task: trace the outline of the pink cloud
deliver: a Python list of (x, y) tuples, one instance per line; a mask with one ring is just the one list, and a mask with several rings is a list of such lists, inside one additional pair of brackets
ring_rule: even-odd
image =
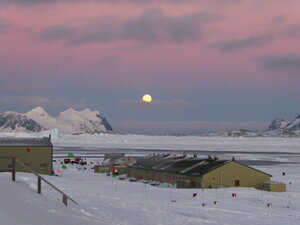
[[(111, 88), (117, 89), (130, 87), (136, 89), (156, 86), (158, 80), (162, 83), (166, 92), (186, 92), (190, 90), (199, 88), (199, 84), (221, 86), (233, 86), (242, 88), (250, 85), (254, 87), (262, 84), (266, 86), (274, 81), (267, 78), (261, 78), (265, 73), (260, 70), (259, 66), (249, 60), (250, 56), (261, 54), (270, 54), (284, 52), (285, 56), (300, 51), (299, 38), (280, 36), (276, 34), (287, 29), (288, 25), (296, 24), (298, 20), (299, 3), (291, 0), (288, 5), (283, 1), (243, 1), (227, 0), (226, 4), (222, 1), (190, 1), (188, 5), (181, 1), (147, 1), (147, 4), (135, 4), (139, 1), (61, 1), (57, 4), (39, 5), (23, 8), (24, 4), (16, 5), (1, 5), (1, 18), (6, 19), (15, 30), (0, 36), (0, 59), (2, 68), (9, 67), (9, 74), (19, 74), (15, 77), (27, 77), (35, 82), (39, 79), (44, 80), (58, 80), (62, 82), (87, 83), (100, 81)], [(213, 43), (218, 43), (217, 47), (224, 49), (235, 49), (224, 54), (206, 46)], [(286, 15), (277, 26), (269, 26), (277, 15)], [(212, 15), (224, 15), (224, 19), (218, 20)], [(267, 37), (274, 34), (274, 40), (270, 44)], [(210, 22), (204, 20), (205, 15), (211, 16)], [(110, 31), (112, 35), (104, 37), (105, 31)], [(284, 80), (288, 79), (283, 76), (282, 82), (295, 83)], [(105, 26), (104, 22), (117, 26)], [(145, 30), (145, 24), (151, 26)], [(114, 18), (114, 22), (109, 21)]]

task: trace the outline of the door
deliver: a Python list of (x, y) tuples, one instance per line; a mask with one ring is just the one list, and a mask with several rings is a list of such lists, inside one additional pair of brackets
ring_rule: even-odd
[(235, 180), (235, 187), (239, 187), (240, 185), (240, 180)]

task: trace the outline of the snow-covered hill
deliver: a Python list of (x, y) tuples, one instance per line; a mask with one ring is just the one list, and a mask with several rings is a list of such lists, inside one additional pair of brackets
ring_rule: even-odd
[(72, 108), (60, 113), (57, 117), (53, 117), (48, 114), (42, 107), (37, 107), (32, 110), (26, 113), (25, 115), (37, 122), (47, 129), (59, 129), (60, 132), (66, 134), (74, 134), (91, 133), (89, 134), (98, 133), (104, 133), (112, 131), (112, 127), (105, 118), (101, 115), (99, 111), (94, 111), (87, 109), (81, 111), (77, 111)]
[(264, 136), (273, 136), (292, 137), (300, 137), (300, 115), (296, 117), (296, 119), (289, 123), (284, 120), (285, 119), (279, 118), (275, 118), (267, 130), (264, 134)]
[(241, 137), (239, 136), (248, 137), (254, 137), (259, 136), (259, 133), (255, 132), (257, 131), (253, 131), (242, 129), (237, 129), (239, 130), (224, 131), (219, 133), (220, 136), (225, 137)]
[(293, 131), (298, 130), (300, 130), (300, 115), (298, 115), (295, 120), (290, 123), (287, 124), (285, 128)]
[(288, 123), (282, 118), (275, 118), (271, 123), (267, 130), (268, 131), (270, 131), (279, 129), (283, 129)]
[(87, 109), (81, 111), (77, 111), (73, 109), (69, 109), (65, 111), (60, 113), (57, 117), (53, 117), (48, 114), (42, 107), (37, 107), (24, 114), (15, 112), (8, 111), (0, 114), (0, 131), (5, 132), (40, 132), (44, 130), (58, 129), (60, 133), (67, 134), (80, 134), (87, 133), (91, 134), (98, 133), (106, 133), (112, 131), (112, 127), (105, 118), (101, 115), (99, 111), (94, 111)]
[(8, 112), (0, 113), (0, 131), (7, 132), (39, 132), (43, 130), (45, 129), (38, 123), (32, 119), (25, 115), (20, 113), (7, 111)]
[[(53, 198), (45, 196), (45, 194), (39, 195), (35, 191), (31, 186), (37, 185), (33, 183), (31, 185), (24, 182), (24, 178), (28, 180), (35, 180), (32, 174), (18, 173), (17, 178), (17, 182), (14, 182), (10, 179), (9, 174), (1, 173), (0, 182), (1, 186), (0, 197), (0, 216), (1, 220), (0, 224), (11, 225), (34, 225), (41, 224), (45, 225), (62, 224), (67, 224), (78, 225), (87, 223), (92, 225), (92, 222), (85, 215), (78, 210), (75, 212), (69, 207), (65, 207), (59, 200), (60, 195), (56, 192)], [(42, 192), (49, 193), (51, 190), (45, 184), (42, 188)], [(45, 191), (46, 187), (48, 191)]]

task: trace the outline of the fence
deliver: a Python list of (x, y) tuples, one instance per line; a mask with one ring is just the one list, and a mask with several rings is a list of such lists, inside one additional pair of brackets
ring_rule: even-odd
[(44, 178), (31, 168), (20, 161), (15, 157), (5, 156), (1, 157), (0, 158), (1, 159), (11, 159), (12, 161), (12, 168), (4, 171), (5, 172), (12, 172), (12, 180), (15, 181), (16, 179), (16, 163), (17, 163), (25, 169), (29, 171), (34, 175), (37, 177), (37, 191), (40, 195), (41, 193), (41, 181), (43, 181), (58, 192), (62, 194), (63, 198), (62, 197), (62, 201), (67, 207), (68, 201), (68, 199), (72, 201), (74, 204), (78, 205), (78, 203), (62, 191), (56, 187)]

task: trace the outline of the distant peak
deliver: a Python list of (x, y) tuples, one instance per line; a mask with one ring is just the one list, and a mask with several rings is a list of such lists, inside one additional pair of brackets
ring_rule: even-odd
[(286, 121), (281, 117), (277, 117), (272, 121)]
[(47, 112), (46, 113), (45, 109), (40, 106), (38, 106), (36, 107), (30, 111), (26, 113), (29, 114), (33, 114), (43, 116), (49, 116)]
[(38, 106), (33, 109), (34, 110), (38, 110), (45, 111), (44, 108), (40, 107), (42, 106)]
[(287, 124), (287, 123), (283, 118), (279, 117), (278, 117), (274, 119), (271, 123), (267, 129), (267, 131), (270, 131), (279, 129), (283, 129)]

